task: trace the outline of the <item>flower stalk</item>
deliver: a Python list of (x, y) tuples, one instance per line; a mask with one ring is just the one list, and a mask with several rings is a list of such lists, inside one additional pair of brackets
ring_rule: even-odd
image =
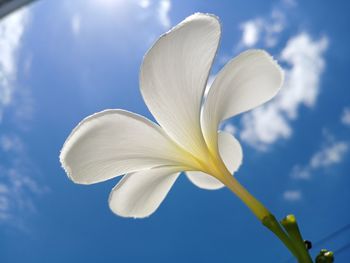
[(281, 222), (281, 223), (293, 242), (296, 246), (299, 253), (299, 255), (302, 261), (300, 262), (312, 262), (312, 260), (308, 252), (308, 250), (301, 235), (296, 219), (294, 215), (287, 215)]
[(239, 183), (237, 179), (231, 175), (229, 176), (225, 176), (224, 182), (227, 187), (243, 201), (252, 212), (262, 223), (262, 224), (278, 237), (291, 253), (298, 261), (300, 263), (312, 263), (312, 260), (305, 245), (303, 240), (296, 220), (294, 215), (289, 215), (285, 218), (279, 223), (273, 214), (259, 201), (244, 188), (244, 186)]

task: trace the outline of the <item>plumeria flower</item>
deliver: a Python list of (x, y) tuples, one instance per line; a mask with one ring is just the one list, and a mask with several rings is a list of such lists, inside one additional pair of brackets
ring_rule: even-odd
[(83, 184), (93, 184), (124, 175), (110, 193), (109, 204), (112, 211), (119, 216), (141, 218), (151, 215), (159, 206), (182, 171), (192, 183), (203, 189), (218, 189), (226, 186), (242, 199), (259, 219), (263, 220), (268, 211), (241, 186), (233, 174), (239, 167), (242, 161), (242, 150), (240, 144), (231, 134), (217, 130), (222, 121), (263, 104), (276, 95), (283, 82), (283, 73), (279, 66), (267, 52), (260, 50), (251, 50), (244, 52), (227, 63), (217, 75), (209, 90), (206, 90), (209, 73), (220, 41), (221, 27), (217, 17), (207, 14), (198, 13), (189, 17), (159, 38), (147, 53), (144, 58), (140, 74), (140, 89), (145, 102), (158, 124), (134, 113), (118, 109), (101, 111), (86, 118), (74, 129), (65, 142), (60, 157), (62, 165), (72, 182)]

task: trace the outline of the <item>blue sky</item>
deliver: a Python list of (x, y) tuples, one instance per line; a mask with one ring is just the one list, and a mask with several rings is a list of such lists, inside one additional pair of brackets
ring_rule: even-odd
[[(297, 216), (305, 238), (315, 242), (350, 222), (350, 177), (350, 95), (348, 80), (348, 67), (350, 60), (348, 27), (350, 23), (348, 3), (311, 1), (170, 1), (125, 0), (51, 1), (41, 0), (0, 21), (0, 262), (248, 262), (283, 262), (289, 258), (288, 251), (264, 228), (229, 190), (207, 191), (197, 188), (184, 176), (180, 177), (157, 212), (147, 219), (137, 220), (117, 217), (109, 210), (107, 200), (110, 191), (119, 179), (89, 186), (75, 185), (68, 179), (60, 165), (58, 155), (65, 139), (79, 121), (92, 113), (109, 108), (123, 108), (153, 118), (143, 102), (138, 85), (139, 68), (144, 54), (159, 35), (191, 14), (197, 12), (213, 13), (220, 17), (223, 28), (222, 42), (211, 73), (210, 82), (228, 60), (247, 48), (264, 48), (276, 57), (286, 71), (286, 82), (280, 94), (268, 104), (226, 122), (222, 128), (234, 134), (241, 141), (244, 153), (243, 165), (235, 176), (280, 219), (290, 212)], [(323, 245), (334, 251), (350, 242), (349, 231)], [(346, 250), (336, 256), (337, 262), (347, 262), (350, 252)], [(311, 252), (316, 253), (320, 246)]]

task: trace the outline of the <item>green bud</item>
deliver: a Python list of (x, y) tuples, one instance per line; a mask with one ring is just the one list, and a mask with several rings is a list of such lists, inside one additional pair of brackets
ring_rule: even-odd
[(333, 263), (334, 261), (334, 253), (331, 251), (325, 250), (327, 249), (322, 249), (318, 255), (317, 256), (315, 262), (318, 263)]

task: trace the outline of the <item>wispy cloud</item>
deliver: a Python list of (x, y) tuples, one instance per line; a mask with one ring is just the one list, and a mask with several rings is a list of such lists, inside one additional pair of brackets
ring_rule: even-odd
[[(35, 208), (33, 198), (47, 191), (46, 187), (40, 185), (34, 177), (38, 174), (38, 170), (29, 157), (26, 150), (26, 146), (22, 139), (16, 133), (16, 129), (23, 127), (17, 125), (17, 120), (20, 122), (27, 119), (32, 110), (31, 96), (28, 96), (27, 89), (19, 89), (17, 82), (18, 78), (17, 74), (20, 63), (18, 59), (22, 44), (22, 38), (28, 23), (29, 14), (27, 9), (22, 9), (0, 21), (0, 129), (0, 154), (1, 158), (0, 163), (0, 223), (5, 223), (17, 226), (23, 226), (22, 220), (31, 212), (35, 212)], [(3, 118), (6, 118), (11, 115), (11, 121), (7, 121), (8, 128), (11, 122), (15, 127), (11, 127), (11, 132), (5, 133), (1, 126)], [(26, 73), (29, 73), (30, 65), (24, 69)], [(5, 107), (7, 111), (6, 115), (2, 114)]]
[(13, 96), (15, 85), (17, 70), (17, 56), (18, 50), (20, 46), (21, 40), (28, 17), (27, 12), (25, 8), (10, 15), (4, 19), (0, 21), (0, 119), (1, 121), (3, 108), (11, 103)]
[[(288, 139), (293, 133), (292, 122), (297, 119), (299, 110), (302, 106), (311, 108), (315, 105), (321, 86), (321, 77), (326, 65), (324, 55), (328, 48), (329, 40), (327, 36), (324, 36), (316, 38), (307, 32), (301, 32), (290, 36), (281, 51), (274, 56), (284, 65), (285, 78), (285, 82), (283, 87), (277, 97), (267, 104), (254, 110), (244, 115), (239, 126), (239, 134), (242, 139), (253, 147), (260, 150), (268, 150), (270, 145), (281, 139)], [(242, 32), (242, 36), (239, 43), (236, 47), (236, 51), (257, 46), (264, 48), (270, 48), (283, 45), (281, 36), (287, 32), (293, 25), (288, 23), (290, 15), (297, 6), (297, 2), (293, 0), (282, 0), (274, 5), (270, 12), (266, 15), (261, 15), (241, 23), (239, 28)]]
[(332, 165), (340, 163), (343, 159), (346, 152), (347, 153), (349, 147), (347, 143), (345, 142), (336, 142), (324, 148), (320, 151), (314, 154), (310, 161), (310, 167), (314, 169), (331, 166)]
[(269, 146), (275, 142), (279, 139), (283, 138), (285, 139), (291, 136), (292, 130), (286, 118), (280, 109), (279, 105), (275, 102), (272, 102), (266, 106), (258, 108), (251, 112), (244, 115), (242, 121), (242, 129), (240, 132), (240, 137), (246, 142), (257, 149), (262, 150), (267, 150)]
[(266, 17), (257, 17), (246, 21), (240, 24), (240, 29), (242, 32), (242, 37), (237, 49), (248, 48), (252, 47), (261, 42), (261, 44), (267, 47), (274, 47), (277, 43), (279, 34), (284, 30), (286, 24), (285, 21), (286, 20), (285, 15), (280, 9), (276, 8)]
[(293, 202), (300, 201), (302, 198), (302, 192), (299, 190), (287, 190), (283, 193), (283, 197), (286, 201)]
[(160, 22), (164, 28), (168, 28), (171, 26), (171, 22), (170, 19), (169, 14), (171, 7), (171, 1), (169, 0), (160, 0), (158, 10), (158, 17)]
[(226, 122), (221, 129), (222, 130), (229, 133), (233, 135), (235, 135), (237, 131), (237, 128), (232, 124), (228, 122)]
[(140, 7), (144, 8), (148, 8), (149, 7), (151, 3), (150, 0), (140, 0), (139, 3)]
[(14, 135), (0, 135), (0, 149), (4, 152), (22, 152), (23, 150), (23, 144), (19, 137)]
[(278, 96), (272, 102), (249, 113), (244, 115), (242, 122), (241, 138), (251, 145), (262, 150), (266, 150), (269, 145), (282, 138), (287, 138), (291, 136), (292, 132), (292, 128), (290, 122), (298, 117), (298, 110), (302, 105), (310, 108), (314, 106), (320, 89), (320, 79), (325, 66), (324, 53), (328, 47), (328, 38), (325, 36), (315, 40), (307, 33), (303, 32), (291, 37), (282, 51), (280, 55), (280, 59), (288, 64), (289, 67), (285, 69), (285, 84)]
[(2, 157), (0, 164), (0, 223), (7, 223), (17, 227), (20, 226), (24, 226), (22, 220), (24, 216), (37, 211), (33, 201), (35, 196), (39, 196), (47, 192), (48, 188), (38, 183), (34, 178), (39, 172), (28, 156), (25, 145), (19, 137), (13, 134), (8, 134), (0, 136), (0, 154)]
[(259, 40), (260, 35), (261, 31), (261, 21), (258, 19), (253, 19), (255, 20), (250, 20), (245, 22), (240, 25), (240, 29), (242, 30), (242, 34), (241, 45), (245, 47), (251, 47), (255, 45)]
[(328, 38), (324, 36), (317, 40), (313, 40), (311, 36), (307, 33), (303, 32), (289, 40), (286, 47), (282, 52), (281, 59), (291, 65), (290, 69), (286, 70), (286, 83), (282, 94), (279, 98), (281, 106), (291, 119), (297, 117), (297, 110), (301, 104), (310, 107), (314, 106), (320, 89), (320, 78), (325, 66), (324, 53), (328, 47)]
[(350, 107), (349, 109), (348, 107), (344, 109), (343, 112), (342, 117), (341, 115), (341, 120), (342, 124), (347, 125), (345, 126), (350, 126)]
[(72, 16), (71, 23), (71, 28), (74, 35), (78, 36), (80, 34), (81, 26), (81, 16), (79, 14), (75, 14)]
[[(3, 117), (3, 112), (5, 108), (11, 108), (13, 111), (13, 118), (12, 122), (16, 122), (16, 121), (24, 123), (31, 118), (34, 108), (32, 97), (30, 92), (27, 87), (23, 87), (19, 88), (17, 72), (20, 64), (18, 60), (18, 57), (22, 42), (22, 38), (26, 27), (29, 22), (29, 12), (27, 8), (23, 8), (1, 20), (0, 21), (0, 125)], [(23, 64), (24, 74), (29, 75), (32, 61), (32, 56), (27, 56)]]
[(328, 143), (318, 151), (313, 154), (310, 159), (307, 165), (303, 166), (298, 165), (294, 166), (293, 170), (291, 174), (292, 178), (299, 179), (310, 179), (313, 172), (322, 169), (327, 168), (342, 162), (349, 149), (349, 143), (344, 141), (333, 141)]

